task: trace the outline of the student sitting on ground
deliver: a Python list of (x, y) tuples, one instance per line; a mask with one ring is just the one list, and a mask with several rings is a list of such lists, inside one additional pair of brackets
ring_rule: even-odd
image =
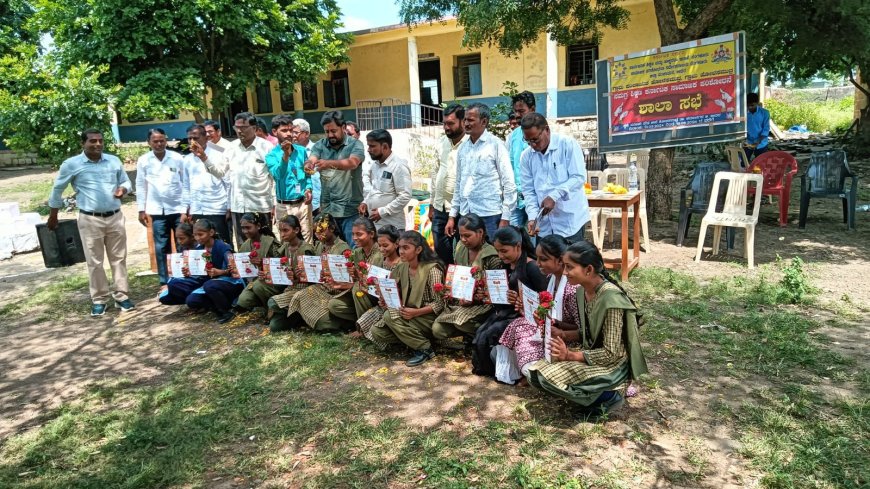
[[(184, 277), (169, 277), (166, 288), (159, 293), (158, 300), (161, 304), (168, 305), (178, 305), (185, 304), (188, 295), (194, 290), (198, 289), (209, 278), (206, 276), (191, 276), (188, 267), (182, 267)], [(180, 223), (175, 227), (176, 249), (177, 253), (195, 249), (202, 249), (194, 237), (194, 229), (192, 225), (188, 223)]]
[[(399, 254), (401, 262), (394, 267), (391, 275), (397, 282), (402, 307), (398, 309), (387, 309), (383, 315), (384, 325), (372, 328), (371, 332), (377, 342), (384, 344), (402, 343), (415, 351), (412, 357), (405, 364), (409, 366), (417, 366), (432, 358), (434, 354), (431, 344), (432, 336), (432, 324), (444, 308), (443, 297), (436, 289), (436, 284), (443, 284), (443, 272), (441, 263), (422, 235), (415, 231), (402, 232), (399, 242)], [(382, 298), (379, 306), (386, 307)]]
[[(385, 349), (387, 345), (377, 342), (371, 332), (372, 328), (378, 326), (383, 326), (383, 314), (386, 310), (379, 305), (379, 297), (367, 293), (362, 297), (355, 297), (354, 301), (359, 317), (357, 321), (358, 331), (352, 332), (351, 336), (357, 338), (362, 336), (372, 341), (381, 349)], [(400, 261), (398, 247), (400, 232), (393, 225), (386, 225), (377, 230), (377, 237), (378, 246), (383, 260), (380, 267), (391, 272)]]
[[(567, 343), (579, 341), (579, 311), (575, 296), (576, 285), (567, 284), (567, 277), (563, 274), (564, 266), (562, 257), (567, 249), (568, 243), (564, 237), (553, 234), (540, 239), (536, 249), (537, 263), (541, 271), (549, 276), (549, 282), (546, 289), (554, 298), (550, 316), (552, 325), (551, 334), (555, 337), (560, 337)], [(512, 354), (499, 353), (498, 357), (513, 364), (504, 369), (517, 375), (497, 379), (506, 383), (513, 383), (519, 379), (525, 380), (529, 365), (544, 358), (544, 341), (542, 327), (535, 323), (529, 322), (521, 315), (512, 321), (500, 338), (500, 345), (495, 348), (510, 350)]]
[[(322, 283), (314, 284), (294, 294), (288, 306), (289, 327), (304, 324), (318, 332), (324, 333), (339, 332), (352, 328), (352, 323), (334, 316), (330, 316), (328, 307), (329, 301), (339, 294), (348, 293), (349, 287), (345, 288), (343, 284), (332, 282), (328, 267), (324, 267), (321, 277)], [(315, 234), (318, 240), (314, 250), (316, 255), (322, 257), (325, 262), (327, 255), (342, 255), (345, 251), (350, 249), (347, 243), (339, 238), (339, 232), (338, 224), (331, 214), (326, 213), (320, 215), (315, 225)]]
[(248, 238), (239, 248), (239, 252), (249, 252), (251, 262), (258, 270), (258, 277), (252, 280), (248, 280), (248, 284), (238, 298), (237, 303), (238, 307), (247, 310), (252, 310), (259, 307), (266, 308), (269, 298), (283, 290), (283, 286), (276, 286), (266, 283), (263, 268), (263, 259), (282, 256), (280, 243), (276, 240), (271, 227), (270, 216), (266, 214), (257, 214), (247, 213), (242, 216), (240, 224), (242, 231)]
[(527, 378), (530, 384), (549, 393), (562, 397), (583, 407), (585, 416), (600, 416), (622, 406), (625, 390), (631, 381), (648, 371), (639, 340), (636, 306), (621, 287), (613, 281), (605, 269), (601, 254), (595, 246), (584, 240), (569, 246), (563, 258), (569, 283), (579, 285), (577, 299), (580, 316), (580, 350), (569, 350), (561, 337), (553, 337), (550, 343), (552, 362), (541, 360), (529, 366)]
[[(497, 229), (492, 243), (508, 275), (508, 299), (511, 304), (493, 304), (493, 311), (478, 329), (473, 341), (472, 370), (476, 375), (495, 376), (495, 362), (491, 354), (508, 325), (522, 312), (522, 305), (519, 299), (520, 282), (537, 293), (546, 289), (547, 279), (534, 260), (536, 256), (534, 247), (524, 229), (512, 226)], [(485, 297), (487, 287), (483, 286), (476, 291), (481, 298)]]
[(380, 267), (383, 263), (383, 259), (376, 241), (376, 235), (377, 231), (373, 222), (366, 217), (359, 217), (354, 222), (352, 228), (353, 239), (355, 246), (349, 259), (354, 265), (349, 270), (353, 284), (336, 284), (342, 288), (349, 289), (351, 293), (340, 294), (329, 301), (328, 307), (331, 315), (354, 324), (360, 315), (356, 303), (360, 301), (360, 308), (364, 313), (370, 306), (365, 308), (363, 304), (370, 304), (366, 291), (366, 273), (365, 268), (372, 265)]
[[(272, 286), (276, 292), (267, 298), (267, 316), (271, 333), (289, 329), (290, 325), (287, 318), (287, 307), (294, 294), (309, 285), (305, 280), (305, 276), (298, 262), (298, 257), (306, 255), (315, 256), (314, 248), (303, 239), (303, 233), (300, 220), (295, 215), (287, 215), (279, 220), (278, 224), (279, 234), (283, 244), (279, 250), (279, 256), (287, 257), (286, 273), (288, 278), (292, 281), (292, 285), (282, 287)], [(264, 288), (263, 292), (253, 291), (261, 297), (268, 295), (269, 291)], [(262, 286), (268, 286), (264, 282)]]
[(186, 303), (188, 307), (196, 311), (211, 311), (215, 313), (219, 323), (225, 323), (231, 320), (234, 316), (231, 310), (234, 301), (244, 288), (243, 280), (233, 277), (230, 265), (230, 258), (233, 251), (228, 245), (216, 237), (215, 225), (209, 219), (200, 219), (194, 225), (194, 235), (197, 241), (206, 251), (208, 255), (206, 267), (207, 279), (200, 288), (194, 290), (187, 296)]

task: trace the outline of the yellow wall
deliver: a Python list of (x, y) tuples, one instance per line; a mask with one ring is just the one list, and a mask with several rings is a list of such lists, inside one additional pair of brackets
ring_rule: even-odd
[(408, 62), (408, 44), (406, 39), (402, 39), (383, 43), (351, 47), (349, 55), (351, 59), (348, 70), (351, 100), (394, 97), (403, 100), (408, 100), (410, 96)]

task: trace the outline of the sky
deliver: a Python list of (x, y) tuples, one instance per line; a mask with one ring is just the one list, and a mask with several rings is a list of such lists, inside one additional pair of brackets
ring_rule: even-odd
[(399, 16), (399, 7), (396, 0), (338, 0), (337, 3), (342, 12), (342, 16), (345, 26), (344, 31), (354, 31), (396, 24), (400, 23)]

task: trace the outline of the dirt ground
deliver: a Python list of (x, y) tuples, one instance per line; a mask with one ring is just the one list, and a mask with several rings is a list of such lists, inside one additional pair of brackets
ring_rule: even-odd
[[(224, 347), (207, 338), (205, 328), (187, 325), (183, 308), (158, 306), (155, 289), (134, 299), (138, 308), (126, 314), (110, 311), (104, 318), (79, 317), (55, 322), (29, 318), (14, 324), (0, 324), (0, 398), (0, 443), (7, 436), (39, 426), (41, 414), (77, 397), (89, 382), (122, 377), (137, 383), (155, 382), (172, 371), (173, 366), (202, 355), (219, 354)], [(684, 247), (674, 246), (676, 222), (651, 223), (652, 249), (642, 254), (640, 267), (666, 267), (707, 279), (730, 276), (779, 276), (775, 264), (778, 255), (785, 260), (798, 255), (806, 261), (813, 283), (821, 289), (820, 298), (825, 301), (849, 300), (866, 308), (870, 303), (870, 261), (865, 256), (870, 229), (870, 213), (858, 212), (855, 231), (846, 231), (838, 201), (813, 201), (806, 230), (796, 229), (798, 187), (793, 187), (789, 227), (777, 226), (777, 206), (765, 204), (756, 234), (755, 256), (758, 269), (747, 270), (742, 254), (742, 233), (738, 233), (736, 252), (712, 259), (706, 252), (700, 264), (693, 261), (700, 218), (696, 217)], [(653, 442), (630, 446), (598, 443), (579, 453), (565, 454), (592, 463), (591, 468), (578, 468), (578, 475), (588, 471), (599, 472), (639, 456), (655, 465), (658, 474), (682, 470), (685, 433), (699, 433), (714, 465), (703, 484), (709, 487), (752, 487), (754, 476), (735, 453), (736, 447), (726, 428), (718, 425), (709, 408), (713, 389), (739, 392), (746, 388), (731, 379), (694, 377), (690, 379), (676, 378), (674, 373), (660, 372), (652, 365), (653, 375), (668, 378), (667, 389), (638, 397), (606, 427), (612, 435), (639, 430), (651, 436)], [(441, 425), (450, 411), (460, 406), (473, 408), (481, 421), (546, 404), (546, 400), (527, 390), (501, 386), (470, 374), (470, 365), (460, 357), (445, 355), (412, 373), (398, 357), (369, 359), (336, 374), (334, 379), (361, 382), (378, 389), (394, 401), (389, 411), (422, 428)], [(64, 269), (45, 269), (38, 251), (0, 262), (0, 306), (23, 300), (38, 286), (86, 271), (84, 263)], [(29, 192), (11, 192), (28, 184), (54, 179), (55, 172), (42, 169), (0, 171), (0, 201), (30, 202)], [(137, 222), (135, 204), (124, 205), (128, 236), (128, 267), (132, 272), (148, 269), (147, 242), (143, 227)], [(853, 330), (835, 332), (833, 347), (847, 354), (865, 355), (861, 346), (870, 344), (870, 322), (866, 316)], [(868, 202), (870, 178), (870, 162), (852, 162), (853, 167), (862, 177), (859, 203)], [(70, 296), (69, 302), (88, 304), (87, 291)], [(644, 486), (662, 487), (670, 484), (662, 479)], [(678, 172), (678, 185), (685, 185), (685, 172)], [(258, 327), (244, 334), (258, 334)]]

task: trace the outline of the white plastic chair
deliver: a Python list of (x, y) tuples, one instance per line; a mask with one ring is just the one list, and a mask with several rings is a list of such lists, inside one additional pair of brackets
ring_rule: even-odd
[[(590, 208), (590, 226), (594, 244), (599, 250), (602, 248), (603, 238), (599, 231), (599, 221), (602, 209), (600, 208)], [(591, 171), (587, 171), (587, 177), (586, 181), (591, 185), (593, 191), (602, 189), (606, 183), (605, 173), (602, 171)]]
[(650, 150), (637, 150), (637, 151), (626, 152), (626, 168), (628, 168), (630, 164), (631, 159), (631, 155), (634, 154), (636, 158), (636, 164), (639, 169), (643, 169), (647, 174), (648, 172), (650, 157)]
[[(614, 239), (614, 228), (612, 220), (623, 218), (621, 209), (607, 208), (601, 210), (600, 220), (599, 239), (603, 242), (608, 222), (611, 224), (609, 236), (611, 245)], [(609, 180), (624, 187), (628, 188), (629, 174), (629, 168), (609, 168), (603, 172), (604, 176), (602, 188)], [(649, 228), (646, 210), (646, 193), (642, 194), (639, 209), (639, 217), (641, 221), (642, 234), (644, 245), (644, 251), (650, 252)], [(638, 184), (640, 190), (645, 190), (646, 176), (646, 170), (638, 165)], [(629, 208), (629, 218), (635, 218), (633, 208)]]
[[(716, 173), (711, 195), (719, 195), (720, 186), (724, 180), (729, 184), (722, 210), (717, 213), (717, 199), (710, 199), (708, 210), (701, 223), (697, 252), (694, 262), (699, 262), (702, 254), (706, 231), (708, 226), (714, 226), (712, 255), (718, 254), (722, 228), (727, 227), (743, 228), (746, 232), (745, 245), (745, 253), (748, 263), (748, 268), (754, 268), (754, 236), (760, 210), (761, 198), (761, 188), (763, 184), (763, 174), (727, 172)], [(756, 191), (752, 194), (753, 202), (751, 215), (746, 214), (747, 204), (750, 194), (748, 189), (754, 182)]]
[(744, 164), (745, 160), (745, 154), (743, 150), (740, 146), (725, 146), (726, 153), (733, 172), (741, 172), (745, 171), (749, 163)]

